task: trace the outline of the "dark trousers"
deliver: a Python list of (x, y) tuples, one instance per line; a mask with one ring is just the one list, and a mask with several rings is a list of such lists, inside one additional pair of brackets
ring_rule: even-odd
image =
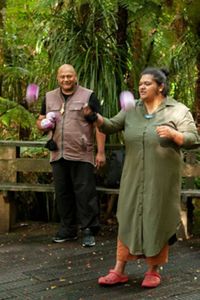
[(96, 189), (96, 185), (94, 171), (94, 167), (92, 164), (85, 162), (64, 160), (63, 158), (58, 161), (51, 163), (53, 173), (55, 188), (56, 198), (58, 211), (60, 218), (61, 222), (59, 232), (59, 234), (64, 235), (76, 235), (78, 226), (79, 224), (81, 229), (88, 228), (92, 230), (94, 234), (98, 231), (100, 226), (99, 219), (99, 206)]

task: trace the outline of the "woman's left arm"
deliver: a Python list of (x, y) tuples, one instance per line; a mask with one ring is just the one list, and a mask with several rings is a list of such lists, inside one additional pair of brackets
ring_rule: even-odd
[(176, 123), (177, 129), (175, 129), (169, 126), (165, 125), (161, 126), (158, 126), (156, 130), (158, 135), (162, 137), (168, 138), (174, 141), (177, 145), (187, 147), (200, 143), (200, 139), (197, 130), (194, 120), (190, 111), (188, 109), (184, 116), (179, 120), (180, 121)]

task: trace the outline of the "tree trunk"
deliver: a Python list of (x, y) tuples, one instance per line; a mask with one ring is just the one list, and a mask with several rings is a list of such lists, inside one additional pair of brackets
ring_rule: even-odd
[(118, 14), (117, 12), (118, 18), (118, 22), (117, 20), (118, 25), (118, 29), (116, 33), (117, 44), (117, 48), (120, 49), (120, 53), (119, 62), (120, 63), (123, 74), (126, 74), (127, 70), (126, 61), (127, 63), (127, 51), (128, 51), (126, 42), (127, 40), (127, 36), (128, 18), (128, 13), (127, 9), (119, 5), (118, 8)]
[[(0, 66), (3, 66), (4, 60), (4, 54), (3, 41), (4, 27), (4, 23), (6, 7), (6, 0), (1, 0), (0, 3)], [(0, 75), (0, 96), (2, 96), (2, 89), (3, 79), (3, 75)]]
[[(198, 52), (197, 57), (196, 68), (197, 66), (197, 77), (195, 91), (195, 119), (197, 126), (199, 134), (200, 132), (200, 52)], [(200, 22), (199, 22), (196, 27), (198, 37), (200, 40)]]

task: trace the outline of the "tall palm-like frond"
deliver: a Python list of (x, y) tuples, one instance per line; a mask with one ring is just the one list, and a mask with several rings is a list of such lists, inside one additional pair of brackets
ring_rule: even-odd
[(58, 19), (55, 15), (54, 23), (56, 30), (52, 29), (50, 37), (46, 43), (51, 56), (51, 68), (54, 72), (58, 66), (64, 63), (72, 63), (77, 71), (80, 83), (85, 86), (94, 90), (102, 103), (104, 114), (111, 116), (119, 110), (118, 103), (119, 94), (122, 89), (126, 88), (126, 84), (124, 80), (124, 74), (122, 66), (123, 62), (120, 58), (123, 49), (118, 49), (116, 36), (117, 26), (117, 10), (118, 8), (116, 0), (112, 2), (96, 0), (97, 1), (76, 1), (77, 5), (68, 6), (66, 10), (62, 10)]

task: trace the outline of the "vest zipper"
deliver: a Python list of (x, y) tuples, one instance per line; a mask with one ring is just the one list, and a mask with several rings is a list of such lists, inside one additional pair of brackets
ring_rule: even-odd
[(66, 106), (68, 99), (69, 101), (69, 97), (66, 102), (65, 98), (63, 101), (64, 101), (64, 110), (62, 124), (62, 133), (61, 148), (61, 154), (63, 158), (64, 156), (63, 157), (64, 151), (64, 126), (65, 122), (66, 110)]

